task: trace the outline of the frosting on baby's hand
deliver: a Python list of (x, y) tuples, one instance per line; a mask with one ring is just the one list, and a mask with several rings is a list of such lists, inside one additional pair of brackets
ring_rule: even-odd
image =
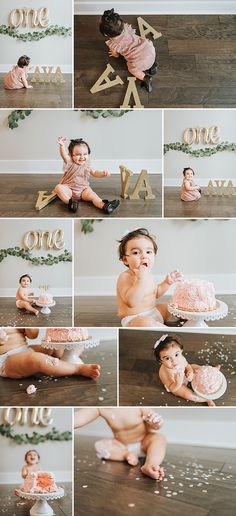
[(149, 412), (149, 413), (143, 416), (143, 420), (147, 423), (155, 425), (158, 424), (163, 424), (163, 419), (161, 415), (155, 412)]
[(181, 281), (183, 279), (183, 275), (179, 270), (175, 270), (167, 274), (166, 279), (167, 283), (170, 285), (171, 285), (176, 282)]

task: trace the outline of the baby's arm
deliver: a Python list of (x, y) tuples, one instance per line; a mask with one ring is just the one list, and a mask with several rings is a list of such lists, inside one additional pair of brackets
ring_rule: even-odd
[(27, 301), (31, 301), (28, 296), (29, 295), (25, 293), (24, 288), (20, 287), (19, 287), (17, 292), (19, 296), (22, 299), (20, 300)]
[(25, 478), (27, 477), (28, 473), (28, 468), (25, 464), (22, 468), (21, 472), (22, 476), (22, 478), (26, 479)]
[(142, 302), (145, 290), (145, 281), (147, 272), (145, 266), (141, 266), (139, 270), (134, 270), (132, 276), (126, 273), (122, 273), (119, 278), (117, 283), (117, 287), (122, 300), (124, 301), (126, 305), (130, 308), (134, 307), (138, 305)]
[(66, 138), (62, 136), (59, 136), (57, 140), (59, 144), (59, 147), (60, 155), (65, 164), (66, 164), (70, 161), (70, 157), (65, 148), (65, 146), (64, 144), (66, 140)]
[(111, 175), (109, 171), (106, 170), (102, 171), (95, 170), (91, 170), (90, 173), (93, 177), (97, 177), (99, 178), (103, 177), (107, 177)]
[(191, 382), (193, 379), (194, 373), (193, 369), (191, 365), (187, 363), (185, 369), (185, 375), (188, 381)]
[(93, 421), (99, 417), (100, 413), (99, 409), (93, 408), (87, 408), (76, 411), (74, 418), (74, 428), (79, 428)]
[(195, 185), (195, 184), (192, 186), (191, 186), (189, 181), (187, 180), (185, 180), (185, 187), (187, 191), (194, 191), (199, 189), (199, 186)]
[(181, 272), (177, 271), (179, 270), (175, 270), (170, 273), (168, 273), (164, 279), (157, 287), (156, 297), (158, 298), (165, 294), (171, 285), (176, 282), (181, 281), (183, 277)]
[(25, 88), (27, 89), (31, 89), (34, 87), (31, 85), (29, 85), (25, 75), (24, 73), (22, 77), (22, 82)]

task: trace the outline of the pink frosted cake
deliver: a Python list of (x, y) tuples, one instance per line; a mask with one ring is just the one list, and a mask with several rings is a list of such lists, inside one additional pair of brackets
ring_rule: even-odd
[(210, 282), (202, 280), (184, 280), (177, 285), (171, 300), (170, 305), (178, 309), (187, 311), (200, 312), (210, 311), (216, 309), (216, 302), (214, 285)]
[(21, 491), (28, 493), (33, 493), (38, 494), (49, 493), (57, 491), (58, 489), (54, 479), (54, 475), (50, 472), (44, 472), (40, 471), (38, 472), (32, 472), (28, 474), (24, 481), (24, 483), (21, 487)]
[(88, 333), (87, 328), (79, 327), (75, 327), (77, 328), (50, 328), (46, 330), (44, 341), (49, 343), (50, 342), (78, 342), (86, 340), (88, 340)]
[(42, 293), (39, 297), (38, 302), (40, 305), (49, 306), (47, 305), (52, 305), (54, 303), (53, 296), (51, 294), (47, 293)]
[(221, 372), (218, 368), (210, 366), (201, 366), (194, 376), (192, 383), (192, 388), (198, 392), (201, 396), (208, 395), (212, 395), (218, 392), (222, 386), (223, 382), (223, 376)]

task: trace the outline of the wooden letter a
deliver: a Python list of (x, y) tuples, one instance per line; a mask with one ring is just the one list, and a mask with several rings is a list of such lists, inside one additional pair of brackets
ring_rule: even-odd
[(139, 199), (139, 194), (140, 190), (145, 192), (144, 198), (147, 199), (155, 199), (155, 195), (153, 195), (151, 187), (149, 182), (147, 170), (142, 170), (141, 173), (140, 173), (133, 191), (129, 196), (130, 199)]
[(137, 18), (139, 29), (140, 35), (142, 38), (146, 38), (146, 37), (150, 32), (153, 36), (153, 38), (154, 40), (162, 36), (162, 33), (158, 32), (142, 18), (140, 17)]
[(43, 83), (44, 81), (44, 80), (41, 75), (39, 66), (35, 66), (37, 67), (35, 69), (32, 77), (31, 80), (32, 83)]
[(128, 197), (128, 191), (129, 187), (130, 179), (133, 174), (133, 172), (129, 170), (124, 166), (120, 166), (121, 180), (121, 197), (125, 199), (129, 198)]
[(38, 197), (35, 207), (36, 210), (38, 211), (45, 207), (46, 206), (55, 199), (56, 199), (57, 195), (53, 192), (50, 194), (47, 193), (47, 191), (39, 191), (38, 194), (39, 194)]
[(110, 80), (108, 76), (109, 74), (114, 72), (115, 71), (110, 64), (107, 64), (107, 66), (105, 70), (89, 91), (93, 94), (103, 90), (114, 86), (118, 84), (124, 84), (122, 79), (117, 75), (115, 79), (114, 80)]
[[(133, 107), (142, 108), (145, 106), (141, 105), (138, 93), (135, 82), (137, 78), (133, 77), (127, 77), (128, 82), (129, 82), (126, 92), (125, 97), (123, 103), (120, 107), (121, 108), (128, 108)], [(131, 95), (133, 95), (135, 103), (134, 106), (130, 106), (129, 103)]]

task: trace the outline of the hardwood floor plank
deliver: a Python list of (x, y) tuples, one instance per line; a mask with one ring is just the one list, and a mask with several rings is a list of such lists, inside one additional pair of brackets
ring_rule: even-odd
[(180, 200), (180, 188), (176, 187), (164, 187), (164, 217), (170, 218), (174, 217), (181, 218), (222, 218), (232, 218), (236, 217), (236, 197), (231, 197), (221, 196), (223, 197), (206, 196), (202, 195), (201, 199), (198, 201), (185, 202)]
[(0, 72), (0, 108), (18, 109), (41, 108), (73, 108), (72, 97), (72, 74), (64, 74), (65, 84), (42, 84), (35, 83), (32, 90), (23, 88), (18, 90), (8, 90), (4, 89), (3, 80), (4, 74)]
[(46, 315), (41, 313), (37, 316), (30, 314), (20, 309), (16, 308), (14, 298), (0, 297), (0, 326), (32, 327), (63, 327), (72, 326), (72, 298), (66, 297), (54, 298), (56, 305), (52, 309), (50, 314)]

